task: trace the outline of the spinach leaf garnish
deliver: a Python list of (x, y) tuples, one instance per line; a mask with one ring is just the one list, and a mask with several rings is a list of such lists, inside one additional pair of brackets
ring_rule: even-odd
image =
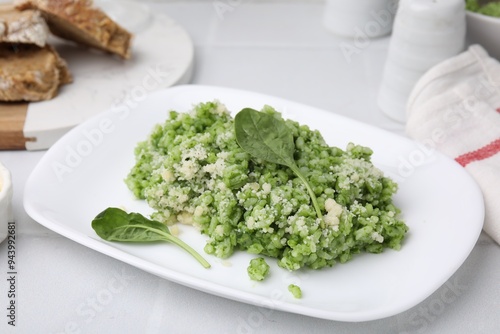
[(270, 162), (282, 165), (289, 167), (304, 184), (309, 194), (318, 218), (322, 220), (322, 214), (316, 197), (309, 183), (296, 164), (293, 156), (295, 148), (295, 144), (293, 140), (293, 136), (285, 121), (277, 118), (272, 115), (249, 108), (245, 108), (238, 113), (235, 117), (234, 123), (236, 139), (240, 147), (245, 151), (254, 157)]
[(92, 227), (99, 237), (107, 241), (128, 242), (145, 242), (166, 241), (171, 242), (179, 246), (190, 254), (206, 268), (210, 268), (210, 264), (198, 253), (188, 245), (178, 238), (172, 235), (166, 225), (154, 220), (150, 220), (138, 213), (128, 213), (118, 208), (108, 208), (97, 215), (92, 222)]

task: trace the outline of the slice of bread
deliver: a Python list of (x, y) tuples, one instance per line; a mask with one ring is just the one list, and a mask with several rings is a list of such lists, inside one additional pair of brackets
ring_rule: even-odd
[(41, 47), (45, 46), (49, 33), (49, 29), (40, 12), (36, 10), (32, 10), (20, 11), (16, 10), (12, 4), (0, 4), (0, 42), (13, 43), (26, 43), (35, 44)]
[(16, 8), (20, 10), (33, 9), (37, 9), (41, 11), (47, 22), (51, 32), (59, 37), (115, 54), (125, 59), (131, 58), (131, 44), (132, 34), (115, 22), (102, 11), (94, 6), (91, 0), (15, 0)]
[(56, 96), (61, 85), (72, 82), (72, 77), (65, 62), (52, 47), (48, 45), (41, 47), (31, 44), (16, 44), (0, 43), (0, 101), (35, 101), (48, 100)]

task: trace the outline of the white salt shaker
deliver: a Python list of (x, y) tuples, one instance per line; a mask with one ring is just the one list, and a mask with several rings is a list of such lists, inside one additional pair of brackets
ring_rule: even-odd
[(389, 34), (392, 29), (395, 14), (396, 14), (398, 0), (326, 0), (323, 21), (325, 28), (335, 34), (344, 37), (354, 37), (362, 35), (372, 38), (383, 36)]
[(378, 98), (378, 105), (385, 114), (394, 119), (401, 122), (406, 122), (406, 106), (408, 98), (415, 84), (424, 73), (438, 63), (463, 51), (465, 44), (465, 2), (461, 0), (400, 0), (394, 24)]

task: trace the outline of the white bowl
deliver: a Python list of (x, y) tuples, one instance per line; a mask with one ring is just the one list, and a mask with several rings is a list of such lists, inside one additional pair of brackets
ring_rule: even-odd
[(466, 14), (467, 22), (467, 39), (470, 44), (479, 44), (486, 49), (490, 56), (500, 60), (500, 18), (467, 11)]
[(11, 205), (13, 192), (12, 185), (11, 175), (8, 169), (6, 168), (0, 163), (0, 243), (7, 237), (8, 227), (8, 223), (13, 221), (12, 207)]

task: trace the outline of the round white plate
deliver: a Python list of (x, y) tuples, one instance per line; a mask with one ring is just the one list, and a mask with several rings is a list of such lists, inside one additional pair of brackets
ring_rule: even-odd
[(101, 1), (97, 3), (109, 16), (134, 34), (132, 42), (132, 59), (125, 60), (59, 40), (55, 38), (51, 41), (63, 59), (67, 62), (74, 79), (73, 83), (61, 87), (59, 94), (52, 100), (29, 104), (23, 132), (26, 138), (36, 138), (36, 142), (26, 142), (26, 149), (31, 150), (46, 149), (70, 129), (95, 115), (125, 102), (128, 108), (132, 108), (150, 92), (167, 88), (174, 85), (188, 83), (191, 79), (194, 56), (194, 48), (191, 38), (184, 29), (169, 17), (151, 12), (147, 6), (138, 2), (124, 0), (119, 2)]
[[(81, 244), (166, 279), (213, 294), (256, 305), (321, 318), (344, 321), (366, 321), (390, 316), (406, 310), (422, 301), (447, 281), (469, 255), (482, 229), (484, 210), (481, 192), (467, 172), (454, 161), (436, 152), (431, 152), (407, 139), (329, 112), (278, 98), (255, 93), (225, 88), (190, 85), (174, 87), (151, 94), (133, 110), (105, 112), (76, 127), (48, 150), (27, 181), (24, 202), (27, 213), (42, 225)], [(249, 279), (245, 269), (253, 255), (239, 252), (226, 261), (204, 254), (213, 267), (207, 270), (182, 250), (170, 244), (138, 245), (104, 242), (91, 229), (91, 220), (106, 207), (117, 206), (148, 215), (152, 211), (143, 201), (135, 200), (123, 181), (134, 163), (134, 146), (147, 137), (153, 126), (165, 120), (169, 110), (188, 111), (194, 104), (218, 99), (235, 113), (245, 107), (260, 108), (266, 104), (273, 106), (284, 115), (321, 131), (328, 144), (344, 148), (348, 142), (369, 146), (374, 150), (373, 162), (401, 185), (394, 202), (401, 208), (410, 231), (400, 251), (388, 250), (381, 254), (358, 254), (348, 263), (315, 271), (288, 272), (276, 266), (276, 260), (270, 259), (271, 275), (265, 281), (257, 283)], [(206, 238), (193, 228), (182, 226), (180, 237), (202, 254)], [(286, 289), (292, 281), (301, 286), (303, 299), (295, 299)]]

